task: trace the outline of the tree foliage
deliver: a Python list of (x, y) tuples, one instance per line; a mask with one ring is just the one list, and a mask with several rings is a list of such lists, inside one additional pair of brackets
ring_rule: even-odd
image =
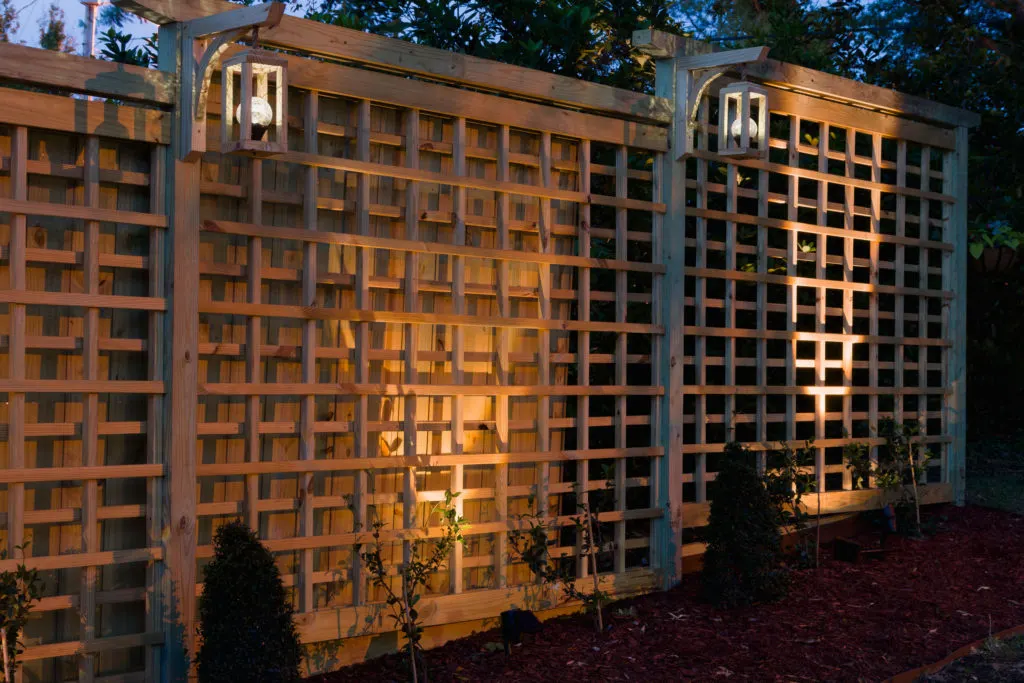
[(20, 26), (18, 18), (18, 11), (13, 4), (13, 0), (0, 0), (0, 42), (6, 43), (11, 41)]
[(40, 22), (40, 35), (39, 44), (41, 48), (60, 52), (71, 53), (75, 50), (74, 39), (66, 32), (66, 24), (64, 11), (55, 2), (48, 7), (46, 18)]
[(345, 0), (323, 0), (309, 9), (308, 16), (316, 20), (458, 52), (529, 67), (563, 75), (640, 90), (652, 87), (653, 65), (631, 48), (629, 41), (633, 30), (645, 27), (672, 30), (679, 29), (670, 12), (673, 2), (666, 0), (373, 0), (361, 2)]

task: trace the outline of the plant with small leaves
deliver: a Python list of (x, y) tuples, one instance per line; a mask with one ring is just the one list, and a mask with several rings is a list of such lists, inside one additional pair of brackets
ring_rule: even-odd
[[(819, 549), (820, 543), (821, 499), (817, 479), (813, 470), (816, 450), (812, 441), (806, 441), (803, 447), (793, 448), (787, 443), (781, 443), (779, 449), (770, 454), (764, 477), (766, 487), (779, 515), (779, 526), (791, 526), (801, 535), (797, 545), (797, 565), (806, 568), (812, 564), (817, 568), (820, 563)], [(807, 529), (810, 516), (805, 507), (804, 497), (813, 493), (817, 494), (817, 510), (814, 541), (805, 538), (803, 532)]]
[(293, 610), (273, 556), (246, 524), (236, 521), (220, 526), (214, 538), (214, 559), (206, 566), (203, 592), (199, 601), (200, 633), (202, 644), (195, 657), (199, 683), (225, 683), (245, 680), (272, 683), (296, 683), (300, 678), (301, 649), (293, 618)]
[[(13, 681), (17, 667), (17, 658), (23, 651), (20, 638), (32, 606), (41, 597), (42, 585), (37, 569), (28, 569), (23, 562), (19, 562), (14, 569), (0, 572), (0, 611), (3, 621), (0, 631), (0, 646), (3, 650), (3, 682)], [(27, 543), (14, 548), (23, 554), (27, 547)], [(0, 551), (0, 560), (7, 560), (7, 551)]]
[(920, 503), (918, 487), (925, 484), (924, 475), (933, 456), (932, 452), (920, 442), (921, 430), (917, 424), (897, 422), (891, 418), (885, 418), (879, 421), (878, 435), (885, 440), (884, 446), (880, 447), (876, 459), (871, 459), (871, 447), (863, 443), (848, 444), (844, 449), (844, 460), (847, 468), (851, 471), (854, 488), (868, 488), (872, 478), (876, 487), (887, 493), (882, 501), (882, 506), (894, 504), (899, 528), (908, 530), (915, 535), (921, 535)]
[(725, 448), (722, 465), (716, 476), (708, 523), (704, 531), (707, 548), (704, 557), (701, 578), (703, 598), (714, 604), (728, 607), (778, 599), (786, 594), (788, 587), (788, 572), (782, 562), (780, 529), (784, 519), (779, 498), (770, 492), (764, 477), (759, 474), (752, 453), (740, 443), (728, 443)]
[[(551, 529), (543, 517), (532, 513), (517, 515), (518, 527), (509, 533), (509, 546), (511, 559), (526, 564), (539, 582), (560, 587), (567, 602), (581, 602), (585, 612), (592, 614), (595, 620), (595, 628), (599, 633), (603, 631), (603, 607), (610, 599), (610, 594), (600, 590), (596, 557), (602, 546), (599, 536), (599, 526), (589, 501), (584, 501), (577, 484), (574, 489), (578, 514), (572, 519), (579, 542), (579, 555), (590, 563), (590, 572), (593, 579), (593, 589), (589, 592), (581, 591), (577, 585), (577, 577), (574, 566), (560, 563), (551, 558), (548, 548)], [(614, 485), (608, 480), (605, 491), (613, 489)]]
[(102, 58), (113, 62), (139, 66), (148, 67), (155, 64), (157, 60), (156, 46), (153, 36), (146, 38), (141, 46), (134, 47), (130, 44), (134, 40), (132, 36), (119, 31), (112, 26), (99, 36)]
[(369, 548), (361, 553), (362, 560), (369, 574), (371, 584), (384, 593), (386, 605), (392, 610), (391, 616), (397, 628), (406, 638), (412, 679), (414, 683), (420, 680), (428, 681), (429, 677), (425, 666), (417, 663), (422, 657), (421, 641), (423, 630), (417, 605), (421, 597), (421, 590), (449, 559), (455, 546), (466, 543), (464, 534), (468, 524), (458, 512), (455, 501), (459, 494), (446, 489), (444, 501), (436, 506), (433, 511), (440, 516), (441, 536), (428, 542), (411, 544), (409, 560), (398, 567), (400, 588), (396, 590), (392, 583), (390, 570), (381, 536), (385, 523), (377, 519), (371, 524), (373, 541)]

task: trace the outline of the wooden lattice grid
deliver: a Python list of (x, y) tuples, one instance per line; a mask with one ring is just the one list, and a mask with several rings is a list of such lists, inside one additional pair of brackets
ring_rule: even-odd
[[(4, 89), (5, 102), (18, 98), (25, 109), (6, 112), (0, 125), (0, 222), (3, 359), (0, 365), (3, 478), (3, 569), (23, 560), (40, 570), (44, 597), (35, 606), (24, 637), (22, 680), (144, 680), (155, 675), (157, 653), (152, 646), (163, 642), (158, 561), (162, 558), (162, 347), (165, 208), (163, 175), (166, 149), (145, 125), (159, 112), (124, 106), (107, 125), (95, 126), (104, 105), (43, 94)], [(45, 128), (18, 124), (46, 121)], [(83, 133), (87, 126), (104, 134)]]
[[(608, 572), (649, 565), (651, 519), (660, 516), (651, 482), (653, 457), (660, 455), (650, 413), (660, 391), (650, 368), (660, 334), (651, 291), (662, 268), (656, 262), (660, 205), (651, 200), (660, 150), (626, 145), (621, 134), (593, 141), (353, 98), (292, 89), (290, 123), (304, 131), (294, 153), (273, 161), (240, 161), (207, 154), (203, 172), (200, 320), (200, 558), (207, 557), (215, 525), (243, 513), (281, 557), (281, 568), (304, 610), (374, 601), (351, 545), (369, 540), (368, 527), (381, 519), (397, 565), (446, 489), (460, 492), (458, 507), (470, 522), (470, 542), (430, 588), (440, 595), (532, 581), (526, 567), (509, 559), (507, 524), (523, 514), (541, 514), (565, 529), (551, 536), (555, 558), (579, 554), (571, 519), (576, 513), (574, 491), (610, 490), (600, 516), (605, 545), (598, 571)], [(462, 185), (444, 183), (452, 174), (480, 180)], [(355, 168), (344, 159), (373, 164)]]
[(947, 465), (949, 352), (956, 334), (947, 321), (955, 241), (951, 233), (954, 136), (908, 125), (910, 140), (882, 133), (876, 117), (846, 115), (831, 123), (827, 106), (816, 112), (805, 98), (770, 89), (769, 157), (765, 160), (716, 156), (717, 101), (712, 93), (699, 104), (695, 152), (687, 162), (686, 351), (684, 416), (684, 500), (704, 504), (717, 467), (716, 459), (726, 442), (739, 441), (757, 452), (763, 468), (768, 454), (786, 444), (798, 448), (813, 440), (815, 460), (810, 470), (822, 492), (850, 491), (854, 485), (843, 459), (843, 446), (853, 442), (869, 442), (873, 459), (884, 442), (877, 431), (882, 417), (921, 426), (922, 442), (938, 456), (924, 477), (945, 492), (951, 480)]

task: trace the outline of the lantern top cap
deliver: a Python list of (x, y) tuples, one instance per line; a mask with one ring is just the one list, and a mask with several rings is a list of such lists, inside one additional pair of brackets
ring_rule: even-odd
[(247, 48), (234, 55), (230, 58), (223, 61), (222, 66), (226, 68), (247, 63), (278, 67), (287, 67), (287, 60), (279, 54), (258, 48)]
[(722, 87), (719, 92), (719, 95), (722, 96), (746, 92), (756, 95), (767, 97), (767, 89), (757, 84), (747, 81), (736, 81)]

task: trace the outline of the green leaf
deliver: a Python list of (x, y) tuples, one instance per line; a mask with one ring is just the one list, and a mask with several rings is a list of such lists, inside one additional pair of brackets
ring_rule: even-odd
[(975, 242), (970, 244), (969, 250), (973, 258), (977, 259), (980, 258), (985, 248), (984, 244), (977, 242)]

